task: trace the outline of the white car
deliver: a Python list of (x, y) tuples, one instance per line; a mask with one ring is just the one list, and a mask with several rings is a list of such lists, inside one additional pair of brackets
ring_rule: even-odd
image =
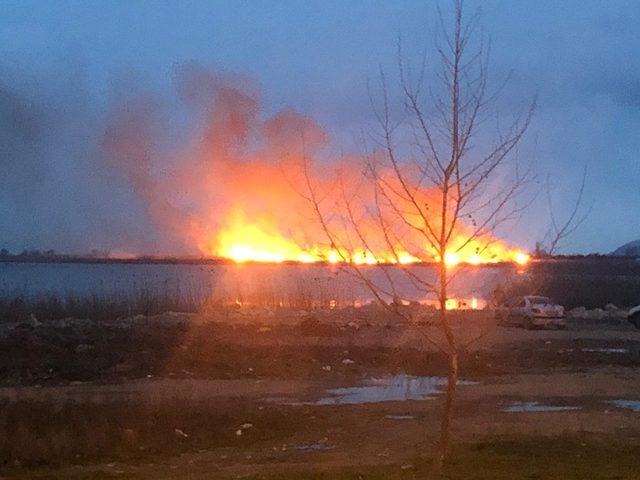
[(627, 318), (636, 328), (640, 328), (640, 305), (634, 307), (629, 310)]
[(565, 312), (563, 306), (553, 303), (548, 297), (538, 296), (522, 296), (513, 298), (495, 308), (495, 317), (499, 325), (512, 326), (520, 326), (528, 329), (545, 328), (551, 328), (562, 329), (566, 328)]

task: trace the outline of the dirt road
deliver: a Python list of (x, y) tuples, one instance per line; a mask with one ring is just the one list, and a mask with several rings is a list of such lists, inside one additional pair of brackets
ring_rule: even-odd
[[(385, 472), (380, 478), (409, 475), (436, 440), (440, 417), (443, 363), (421, 340), (416, 328), (350, 327), (316, 335), (293, 329), (287, 331), (256, 325), (231, 327), (198, 327), (183, 333), (170, 351), (164, 349), (158, 365), (148, 362), (149, 375), (114, 380), (112, 370), (99, 379), (0, 387), (5, 421), (37, 438), (44, 445), (30, 457), (23, 455), (29, 435), (23, 432), (24, 447), (7, 448), (14, 457), (10, 474), (21, 478), (243, 478), (302, 478), (299, 472), (307, 472), (310, 478), (338, 478), (342, 470), (365, 472), (361, 478), (375, 478), (378, 470)], [(577, 448), (590, 448), (593, 437), (612, 445), (638, 445), (640, 431), (640, 333), (624, 324), (599, 326), (572, 323), (567, 331), (531, 331), (509, 328), (493, 328), (464, 354), (453, 430), (454, 448), (467, 455), (464, 445), (494, 445), (494, 439), (515, 438), (519, 442), (532, 438), (578, 438)], [(38, 456), (52, 455), (59, 448), (61, 461), (55, 468), (37, 463)], [(31, 425), (44, 418), (46, 409), (60, 416), (47, 427)], [(472, 339), (479, 329), (459, 324), (458, 329)], [(64, 438), (70, 439), (66, 448), (55, 447)], [(610, 455), (624, 454), (622, 446)], [(79, 425), (93, 425), (92, 432)]]

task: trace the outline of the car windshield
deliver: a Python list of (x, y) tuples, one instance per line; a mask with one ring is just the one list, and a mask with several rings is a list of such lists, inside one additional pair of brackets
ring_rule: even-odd
[(536, 296), (531, 296), (533, 297), (528, 297), (530, 303), (535, 305), (546, 304), (550, 304), (552, 303), (550, 299), (546, 297)]

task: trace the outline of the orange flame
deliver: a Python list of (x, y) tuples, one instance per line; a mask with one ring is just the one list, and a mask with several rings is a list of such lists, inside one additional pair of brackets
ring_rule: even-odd
[[(364, 248), (355, 248), (351, 250), (331, 248), (320, 244), (303, 245), (282, 234), (276, 226), (263, 217), (253, 222), (247, 221), (246, 216), (236, 210), (229, 218), (228, 224), (219, 231), (210, 235), (207, 241), (201, 243), (208, 246), (207, 254), (232, 260), (239, 263), (248, 262), (266, 262), (270, 263), (297, 262), (303, 263), (326, 262), (333, 264), (342, 263), (350, 263), (358, 265), (393, 264), (410, 264), (425, 261), (438, 261), (438, 255), (425, 247), (423, 254), (419, 257), (408, 252), (400, 246), (376, 253)], [(487, 247), (481, 248), (480, 242), (472, 242), (459, 249), (453, 248), (445, 254), (444, 261), (447, 267), (451, 268), (461, 264), (478, 265), (502, 262), (511, 262), (521, 265), (527, 265), (530, 256), (521, 250), (508, 248), (504, 243), (496, 241)], [(454, 239), (452, 246), (465, 242), (465, 238), (461, 235), (459, 239)]]
[[(427, 223), (422, 217), (433, 212), (428, 205), (439, 205), (440, 189), (420, 186), (421, 172), (409, 164), (404, 171), (415, 195), (413, 204), (408, 204), (394, 170), (382, 163), (376, 173), (381, 181), (374, 186), (362, 180), (363, 158), (356, 154), (334, 162), (329, 157), (315, 162), (330, 141), (322, 127), (308, 117), (286, 110), (271, 116), (261, 114), (259, 96), (248, 79), (211, 72), (190, 63), (177, 68), (175, 78), (179, 96), (189, 110), (193, 109), (198, 119), (187, 142), (167, 149), (160, 125), (166, 125), (154, 100), (145, 96), (115, 109), (105, 133), (104, 144), (110, 162), (132, 183), (133, 189), (142, 198), (148, 214), (166, 235), (167, 245), (180, 245), (191, 254), (196, 246), (203, 254), (244, 262), (309, 262), (348, 263), (363, 265), (431, 262), (440, 260), (440, 255), (417, 230)], [(508, 261), (523, 265), (530, 259), (525, 252), (510, 247), (492, 236), (477, 238), (460, 220), (451, 236), (443, 261), (451, 268), (461, 264), (476, 265)], [(337, 230), (338, 241), (329, 240), (300, 191), (308, 182), (317, 188), (332, 230)], [(340, 191), (356, 198), (358, 205), (346, 205)], [(411, 212), (402, 221), (398, 221), (398, 212)], [(397, 221), (383, 234), (380, 225), (393, 223)], [(385, 190), (383, 202), (378, 201), (382, 184)], [(424, 210), (416, 213), (415, 205), (425, 205)], [(449, 220), (460, 212), (447, 212)], [(435, 213), (433, 225), (441, 223)]]

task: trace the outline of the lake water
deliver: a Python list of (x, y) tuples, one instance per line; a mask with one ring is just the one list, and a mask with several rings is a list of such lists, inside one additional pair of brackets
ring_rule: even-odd
[[(208, 298), (279, 301), (295, 297), (325, 303), (331, 300), (341, 303), (373, 300), (371, 292), (350, 269), (338, 266), (320, 265), (274, 265), (246, 264), (242, 265), (160, 264), (4, 263), (0, 261), (0, 297), (55, 295), (96, 296), (124, 296), (147, 292), (163, 294), (178, 293), (196, 299)], [(491, 293), (500, 282), (515, 271), (512, 266), (460, 267), (451, 282), (452, 296), (468, 298), (483, 298)], [(366, 278), (384, 290), (390, 299), (394, 290), (403, 297), (421, 301), (427, 296), (412, 278), (397, 267), (387, 266), (368, 266), (361, 269)], [(432, 265), (416, 265), (405, 268), (414, 276), (426, 281), (432, 281), (436, 276)]]

